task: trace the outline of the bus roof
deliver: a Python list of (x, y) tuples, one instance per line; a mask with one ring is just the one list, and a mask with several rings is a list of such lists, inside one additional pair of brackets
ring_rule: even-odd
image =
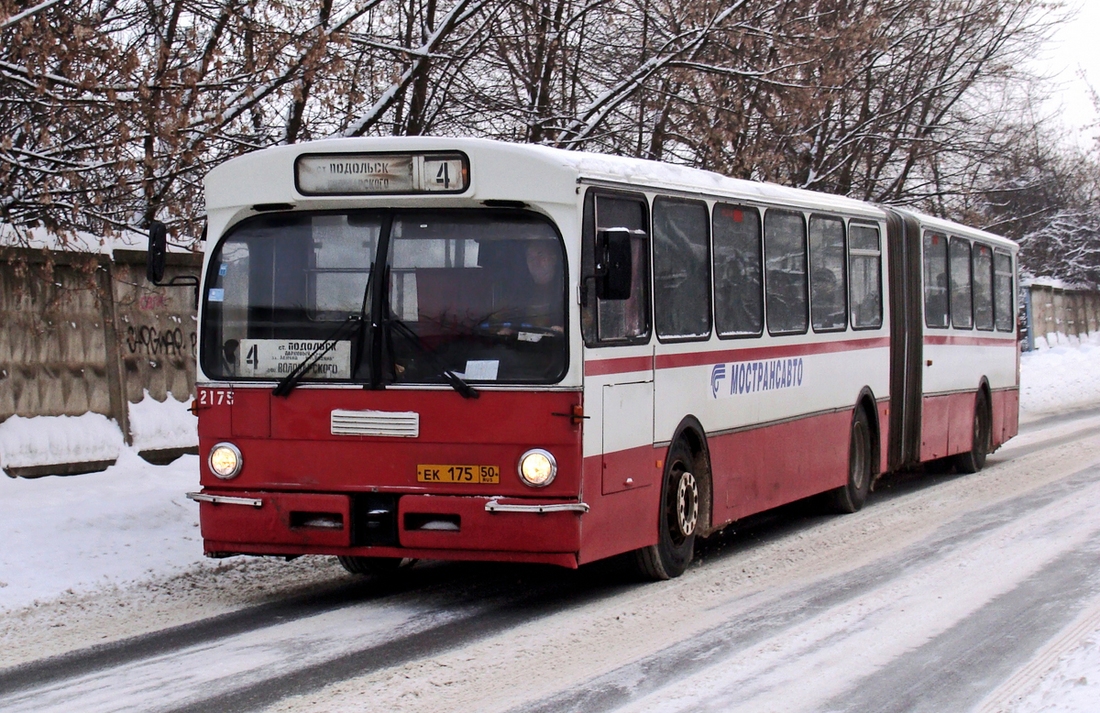
[(909, 210), (904, 211), (916, 218), (923, 228), (983, 241), (1014, 251), (1018, 247), (1015, 242), (1001, 236), (976, 228), (970, 227), (944, 219)]
[[(444, 205), (456, 199), (455, 195), (403, 195), (305, 196), (297, 191), (294, 180), (295, 160), (302, 154), (440, 151), (464, 152), (471, 161), (471, 188), (457, 200), (494, 200), (575, 204), (578, 183), (604, 184), (640, 190), (655, 189), (681, 194), (837, 213), (879, 220), (887, 215), (882, 207), (847, 197), (728, 177), (709, 171), (654, 161), (554, 148), (535, 144), (517, 144), (489, 139), (449, 137), (367, 137), (330, 139), (269, 148), (233, 159), (213, 169), (205, 179), (207, 211), (240, 210), (258, 204), (288, 204), (306, 209), (339, 208), (382, 200), (395, 205), (423, 204), (425, 197)], [(929, 216), (912, 213), (924, 226), (1012, 246), (1011, 242), (997, 236)]]

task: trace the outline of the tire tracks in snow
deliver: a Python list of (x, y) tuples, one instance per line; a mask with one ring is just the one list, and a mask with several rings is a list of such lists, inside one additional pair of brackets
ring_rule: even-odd
[[(570, 610), (651, 590), (624, 584), (615, 566), (586, 568), (579, 573), (506, 566), (417, 568), (403, 582), (381, 587), (371, 582), (355, 582), (323, 594), (296, 597), (0, 671), (0, 709), (20, 701), (36, 710), (46, 709), (49, 700), (90, 710), (95, 700), (105, 709), (253, 710), (287, 698), (321, 690), (326, 685), (436, 657)], [(524, 710), (593, 710), (613, 708), (679, 678), (697, 661), (713, 660), (805, 620), (806, 611), (822, 612), (889, 580), (892, 567), (917, 566), (951, 543), (940, 536), (887, 562), (875, 562), (838, 577), (778, 596), (776, 591), (750, 593), (740, 604), (756, 602), (757, 610), (745, 609), (723, 626), (584, 683), (584, 692), (547, 697), (523, 706)], [(184, 677), (173, 679), (180, 688), (175, 694), (161, 692), (137, 670), (152, 663), (170, 669), (175, 656), (180, 662), (195, 654), (215, 658), (229, 642), (266, 629), (274, 636), (246, 646), (273, 646), (291, 659), (297, 653), (299, 665), (281, 666), (270, 675), (253, 672), (201, 681)], [(404, 605), (391, 628), (328, 648), (322, 635), (305, 656), (277, 635), (278, 628), (348, 611), (361, 618), (393, 606), (399, 599)], [(790, 513), (805, 512), (805, 505), (794, 505), (739, 525), (740, 535), (720, 538), (717, 544), (700, 547), (706, 559), (723, 561), (799, 532), (809, 533), (832, 518), (790, 518)], [(1075, 430), (1061, 418), (1026, 426), (1032, 442), (1003, 452), (1016, 460), (1099, 433), (1100, 427), (1086, 424)], [(870, 508), (876, 512), (902, 506), (909, 497), (935, 488), (945, 478), (924, 476), (887, 480), (888, 489), (875, 495)], [(979, 518), (989, 529), (1015, 515), (1004, 502), (988, 511), (994, 513), (1009, 508), (999, 519)], [(966, 536), (980, 535), (983, 525), (974, 521), (965, 531)], [(622, 688), (624, 679), (644, 682)], [(517, 586), (516, 573), (528, 581)], [(1036, 431), (1053, 431), (1046, 439)], [(91, 699), (76, 694), (91, 690)], [(1031, 495), (1008, 501), (1016, 504)]]
[[(1020, 522), (1028, 513), (1063, 502), (1088, 486), (1100, 493), (1100, 468), (1093, 464), (1038, 495), (1030, 493), (967, 515), (943, 526), (933, 536), (870, 564), (755, 602), (749, 609), (740, 608), (721, 625), (577, 686), (574, 690), (511, 709), (539, 713), (639, 710), (733, 711), (747, 701), (747, 710), (798, 710), (784, 696), (803, 683), (795, 697), (812, 702), (808, 710), (881, 711), (960, 710), (977, 702), (1046, 640), (1074, 618), (1098, 586), (1100, 534), (1060, 556), (924, 644), (889, 661), (889, 670), (854, 679), (836, 697), (818, 699), (806, 680), (783, 669), (811, 668), (811, 662), (799, 661), (839, 646), (862, 629), (854, 611), (868, 617), (890, 599), (874, 592), (888, 588), (899, 579), (944, 561), (954, 552), (973, 548), (975, 539), (995, 537), (1003, 527), (1020, 529)], [(996, 663), (984, 669), (951, 665), (957, 660), (966, 660), (976, 648)], [(1018, 636), (1008, 624), (1025, 612), (1031, 615), (1030, 626)], [(1065, 585), (1084, 582), (1091, 584), (1085, 593)], [(1003, 634), (987, 644), (983, 637), (991, 631)], [(708, 693), (678, 695), (676, 687)], [(760, 705), (769, 694), (777, 694), (780, 700)], [(802, 626), (807, 643), (791, 633)], [(828, 617), (840, 621), (829, 628)]]

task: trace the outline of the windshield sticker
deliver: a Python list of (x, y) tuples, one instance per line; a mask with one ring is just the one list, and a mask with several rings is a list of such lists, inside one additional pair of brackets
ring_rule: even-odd
[(496, 381), (499, 367), (499, 360), (467, 360), (464, 375), (459, 375), (466, 380)]
[(794, 388), (801, 387), (803, 380), (803, 358), (791, 358), (721, 364), (714, 365), (711, 372), (710, 383), (710, 391), (713, 399), (725, 398), (751, 393)]
[(228, 267), (228, 264), (223, 262), (224, 263), (220, 263), (218, 272), (219, 276), (226, 276)]
[[(323, 344), (324, 340), (242, 339), (239, 351), (241, 362), (239, 366), (240, 375), (249, 377), (281, 379), (291, 372)], [(332, 348), (317, 359), (303, 377), (307, 378), (346, 379), (351, 377), (351, 340), (336, 341)]]
[(224, 288), (210, 288), (208, 294), (208, 300), (211, 302), (224, 302)]
[(540, 333), (527, 332), (523, 331), (519, 331), (517, 334), (517, 340), (520, 341), (536, 343), (542, 339), (544, 335)]

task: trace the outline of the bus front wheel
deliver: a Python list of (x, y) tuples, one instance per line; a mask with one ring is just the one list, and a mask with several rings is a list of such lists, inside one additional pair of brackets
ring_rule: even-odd
[(699, 481), (692, 472), (694, 460), (691, 450), (684, 441), (678, 441), (670, 450), (666, 461), (661, 492), (661, 504), (658, 520), (658, 540), (656, 544), (636, 550), (636, 562), (639, 572), (645, 577), (652, 580), (666, 580), (680, 576), (686, 569), (692, 558), (696, 533), (699, 520)]
[(338, 560), (347, 572), (357, 575), (366, 575), (379, 577), (394, 573), (400, 568), (405, 560), (396, 558), (349, 556), (338, 556)]
[(857, 406), (851, 426), (847, 483), (832, 492), (833, 507), (840, 513), (853, 513), (859, 511), (866, 501), (873, 475), (871, 429), (865, 411)]

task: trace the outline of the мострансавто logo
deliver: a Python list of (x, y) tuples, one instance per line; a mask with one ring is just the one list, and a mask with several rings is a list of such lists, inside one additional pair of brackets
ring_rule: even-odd
[(711, 373), (710, 388), (712, 398), (724, 398), (743, 394), (793, 388), (801, 386), (803, 379), (803, 359), (800, 357), (766, 360), (713, 365)]

